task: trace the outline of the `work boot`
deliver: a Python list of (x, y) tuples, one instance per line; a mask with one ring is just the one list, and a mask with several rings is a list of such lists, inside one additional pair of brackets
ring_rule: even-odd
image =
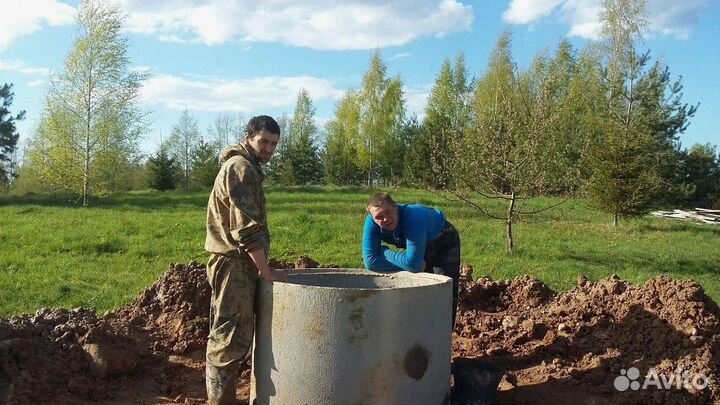
[(237, 367), (218, 368), (206, 363), (206, 387), (209, 405), (236, 405), (237, 372)]

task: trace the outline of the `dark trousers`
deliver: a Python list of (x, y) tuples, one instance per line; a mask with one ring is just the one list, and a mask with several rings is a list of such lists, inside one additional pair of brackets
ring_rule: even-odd
[(426, 270), (424, 271), (450, 277), (453, 281), (452, 306), (452, 327), (454, 328), (456, 317), (460, 268), (460, 238), (458, 232), (450, 222), (446, 220), (446, 224), (438, 237), (427, 244), (425, 256)]

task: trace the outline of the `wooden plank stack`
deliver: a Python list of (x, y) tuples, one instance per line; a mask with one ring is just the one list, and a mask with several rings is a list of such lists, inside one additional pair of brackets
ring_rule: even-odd
[(659, 217), (686, 220), (714, 225), (720, 225), (720, 210), (716, 210), (701, 208), (696, 208), (692, 211), (686, 211), (675, 209), (672, 211), (657, 211), (651, 212), (651, 215)]

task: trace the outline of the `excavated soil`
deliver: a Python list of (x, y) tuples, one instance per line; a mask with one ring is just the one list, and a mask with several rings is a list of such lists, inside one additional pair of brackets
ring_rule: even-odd
[[(525, 276), (498, 282), (487, 278), (470, 280), (471, 268), (464, 267), (457, 321), (453, 339), (453, 355), (458, 365), (480, 361), (505, 370), (493, 404), (519, 405), (524, 404), (720, 404), (720, 388), (715, 380), (720, 364), (720, 311), (696, 282), (659, 277), (634, 286), (616, 277), (592, 283), (581, 277), (573, 290), (557, 294), (538, 280)], [(83, 405), (93, 403), (112, 405), (147, 404), (205, 404), (204, 369), (204, 346), (207, 335), (209, 292), (203, 264), (173, 265), (155, 284), (141, 292), (132, 303), (99, 318), (93, 309), (39, 309), (36, 314), (0, 319), (0, 404)], [(669, 389), (641, 385), (651, 367), (662, 377), (704, 375), (712, 384), (704, 388), (672, 381)], [(272, 260), (271, 265), (277, 268), (313, 268), (321, 265), (304, 255), (295, 262)], [(247, 400), (249, 388), (249, 369), (246, 363), (238, 389), (238, 397)], [(462, 403), (472, 404), (472, 393), (455, 397), (470, 398)], [(641, 371), (639, 378), (628, 372), (633, 367)], [(629, 389), (620, 392), (615, 386)]]

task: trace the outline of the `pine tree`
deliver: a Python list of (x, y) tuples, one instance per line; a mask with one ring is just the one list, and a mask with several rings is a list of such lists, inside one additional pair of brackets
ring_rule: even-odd
[(14, 173), (11, 163), (16, 152), (19, 135), (16, 131), (16, 121), (24, 120), (25, 112), (24, 110), (13, 116), (10, 111), (14, 96), (12, 89), (13, 85), (5, 83), (0, 89), (0, 99), (2, 99), (2, 103), (0, 103), (0, 182), (7, 188), (12, 180)]
[(601, 14), (605, 49), (605, 58), (601, 85), (607, 100), (603, 111), (602, 134), (590, 147), (588, 157), (589, 166), (592, 173), (588, 185), (588, 194), (598, 207), (612, 215), (614, 227), (618, 225), (620, 217), (640, 216), (650, 209), (662, 187), (660, 166), (656, 158), (659, 147), (653, 127), (653, 120), (642, 117), (658, 112), (657, 106), (651, 106), (652, 95), (657, 90), (651, 86), (653, 69), (645, 69), (649, 62), (649, 52), (642, 54), (637, 53), (635, 44), (647, 29), (646, 4), (644, 0), (604, 0)]
[(319, 154), (318, 148), (315, 144), (314, 137), (317, 131), (317, 127), (314, 120), (315, 108), (307, 90), (301, 89), (298, 94), (295, 110), (291, 121), (290, 128), (293, 137), (292, 154), (292, 162), (294, 178), (294, 184), (300, 185), (311, 184), (318, 184), (322, 182), (323, 169)]
[(674, 204), (677, 200), (676, 196), (682, 194), (679, 189), (683, 183), (676, 181), (677, 174), (681, 169), (683, 157), (678, 136), (685, 131), (689, 124), (689, 119), (695, 115), (699, 105), (690, 106), (681, 101), (683, 87), (680, 79), (671, 82), (669, 68), (657, 61), (637, 79), (637, 92), (640, 98), (637, 108), (638, 112), (636, 118), (650, 131), (653, 145), (654, 164), (657, 168), (661, 184), (658, 198), (664, 203)]
[(212, 187), (220, 167), (218, 156), (215, 151), (215, 146), (206, 142), (201, 138), (199, 143), (192, 151), (190, 177), (192, 186), (202, 188)]
[(176, 175), (178, 168), (176, 163), (168, 151), (167, 145), (163, 144), (158, 149), (158, 151), (149, 158), (147, 164), (147, 178), (148, 186), (159, 191), (173, 190), (177, 188), (176, 179)]

